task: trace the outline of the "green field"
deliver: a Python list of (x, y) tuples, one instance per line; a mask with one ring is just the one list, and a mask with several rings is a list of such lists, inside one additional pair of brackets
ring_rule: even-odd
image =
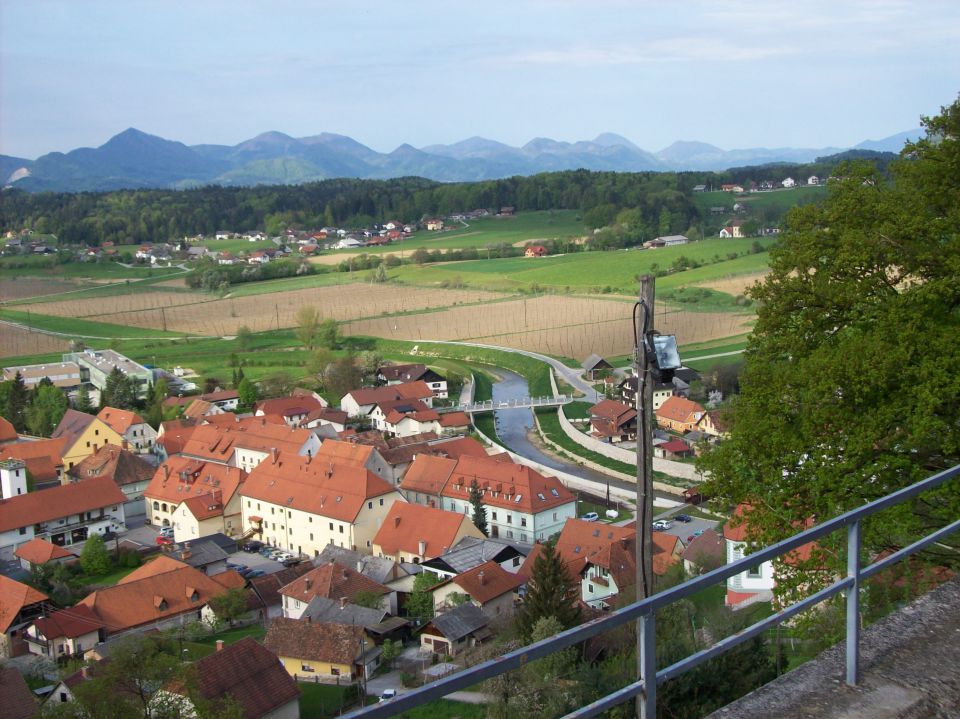
[[(826, 197), (827, 189), (826, 185), (810, 186), (805, 185), (792, 188), (735, 195), (729, 192), (718, 191), (692, 194), (692, 200), (706, 219), (711, 217), (710, 208), (723, 206), (729, 209), (728, 216), (733, 216), (733, 203), (745, 204), (754, 212), (764, 208), (769, 208), (783, 215), (792, 207), (817, 202)], [(714, 217), (722, 220), (725, 215), (715, 215)]]
[(181, 269), (174, 267), (155, 268), (135, 265), (128, 267), (116, 262), (71, 262), (57, 265), (53, 256), (8, 256), (0, 258), (0, 278), (16, 276), (52, 279), (85, 279), (98, 280), (113, 279), (117, 280), (167, 276), (182, 273)]
[(0, 313), (0, 319), (19, 323), (26, 327), (62, 334), (68, 338), (85, 336), (96, 338), (139, 338), (162, 337), (176, 338), (181, 334), (159, 330), (133, 327), (64, 317), (42, 315), (31, 312), (3, 309)]
[[(632, 294), (637, 288), (637, 276), (670, 268), (680, 257), (706, 264), (702, 267), (658, 278), (658, 288), (664, 289), (695, 284), (699, 282), (760, 272), (767, 267), (767, 253), (748, 254), (756, 241), (766, 249), (775, 242), (771, 239), (744, 238), (740, 239), (713, 239), (654, 250), (622, 250), (606, 252), (584, 252), (540, 258), (511, 258), (455, 262), (417, 266), (404, 266), (388, 271), (388, 277), (413, 285), (437, 286), (444, 282), (506, 291), (531, 288), (535, 285), (560, 291), (619, 291)], [(734, 253), (738, 255), (735, 260), (727, 258)]]

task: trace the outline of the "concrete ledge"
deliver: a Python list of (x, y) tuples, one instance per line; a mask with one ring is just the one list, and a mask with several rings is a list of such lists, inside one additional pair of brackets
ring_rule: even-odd
[(791, 719), (825, 718), (830, 719), (946, 719), (960, 716), (960, 576), (955, 578), (871, 626), (861, 633), (860, 657), (861, 677), (858, 687), (847, 687), (843, 680), (845, 673), (845, 652), (842, 644), (832, 647), (817, 658), (720, 710), (709, 715), (708, 719), (753, 719), (757, 717)]

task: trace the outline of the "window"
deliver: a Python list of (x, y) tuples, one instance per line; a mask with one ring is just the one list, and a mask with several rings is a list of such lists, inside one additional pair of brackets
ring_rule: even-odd
[(380, 506), (384, 506), (384, 499), (382, 498), (379, 499), (379, 504)]
[(311, 523), (313, 522), (313, 518), (312, 515), (310, 516), (308, 516), (308, 522)]
[(507, 533), (507, 537), (509, 538), (513, 538), (514, 535), (513, 534), (512, 530), (508, 530)]
[(21, 527), (20, 529), (19, 527), (19, 534), (21, 535), (25, 535), (26, 533), (26, 529), (25, 527)]
[(526, 516), (522, 516), (520, 521), (521, 527), (526, 527), (527, 525), (527, 520)]
[(344, 527), (343, 525), (339, 525), (339, 532), (342, 533), (344, 532)]
[(309, 538), (312, 542), (314, 540), (314, 536), (313, 533), (311, 533), (309, 534)]
[(288, 510), (288, 518), (291, 518), (292, 516), (292, 511)]
[(275, 507), (271, 507), (271, 515), (275, 514)]
[(590, 593), (594, 593), (594, 587), (592, 584), (588, 584), (588, 592)]
[(747, 577), (757, 579), (762, 578), (762, 567), (758, 565), (759, 566), (752, 567), (747, 570)]
[(515, 567), (519, 567), (520, 565), (520, 558), (518, 557), (514, 557), (512, 561), (512, 566)]
[(332, 531), (333, 531), (334, 527), (332, 522), (330, 522), (329, 525), (329, 530)]
[(155, 510), (159, 510), (160, 506), (158, 501), (154, 501), (153, 504), (153, 509)]
[(493, 511), (491, 517), (492, 515), (492, 520), (495, 521), (497, 520), (497, 512)]
[(252, 504), (250, 500), (248, 500), (247, 503), (248, 508), (251, 508)]
[(374, 502), (370, 501), (368, 503), (368, 509), (372, 509), (373, 507), (373, 503)]
[(512, 515), (507, 514), (506, 519), (507, 524), (512, 524)]
[(276, 530), (276, 524), (274, 523), (272, 523), (272, 529), (275, 530)]
[(556, 521), (558, 517), (558, 515), (555, 511), (553, 514), (553, 520)]
[(340, 671), (339, 669), (335, 667), (331, 667), (331, 675), (335, 676), (339, 676), (340, 675)]
[(301, 671), (309, 673), (315, 672), (314, 668), (310, 665), (302, 663), (301, 666)]

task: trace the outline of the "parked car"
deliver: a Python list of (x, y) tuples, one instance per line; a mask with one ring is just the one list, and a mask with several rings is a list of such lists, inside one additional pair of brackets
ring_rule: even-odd
[(227, 569), (231, 569), (234, 570), (239, 571), (246, 568), (246, 565), (228, 561), (226, 564)]
[(155, 540), (157, 545), (171, 545), (175, 543), (172, 537), (162, 535), (158, 535)]
[(275, 550), (275, 548), (265, 545), (260, 548), (261, 549), (256, 550), (259, 554), (265, 557), (269, 557)]
[(378, 702), (383, 702), (396, 697), (397, 693), (396, 689), (387, 689), (382, 692)]
[(272, 558), (276, 561), (281, 562), (294, 558), (294, 556), (288, 552), (282, 551), (274, 553)]
[(169, 526), (165, 526), (167, 527), (162, 527), (159, 531), (160, 536), (163, 536), (173, 538), (174, 534), (174, 528)]
[(262, 542), (255, 540), (251, 540), (242, 545), (242, 550), (249, 553), (258, 552), (264, 545)]
[(304, 560), (299, 557), (292, 557), (282, 561), (283, 567), (289, 567), (296, 566)]
[(267, 573), (263, 570), (259, 569), (254, 569), (245, 575), (246, 579), (251, 579), (257, 577), (263, 576)]
[(666, 520), (657, 520), (652, 524), (653, 529), (660, 531), (665, 531), (670, 529), (673, 525), (672, 521)]
[(674, 520), (684, 523), (688, 523), (692, 521), (692, 519), (689, 515), (685, 514), (678, 514), (673, 517)]
[(597, 512), (589, 512), (583, 515), (582, 515), (581, 519), (588, 522), (593, 522), (598, 521), (599, 516)]

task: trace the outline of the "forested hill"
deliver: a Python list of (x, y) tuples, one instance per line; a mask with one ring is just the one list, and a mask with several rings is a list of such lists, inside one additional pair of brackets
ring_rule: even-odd
[(4, 230), (30, 228), (37, 232), (56, 235), (61, 243), (97, 245), (109, 240), (119, 244), (158, 242), (200, 234), (211, 235), (220, 230), (243, 231), (259, 229), (276, 236), (288, 227), (311, 228), (330, 226), (360, 228), (388, 220), (415, 222), (426, 216), (464, 212), (479, 208), (497, 210), (508, 206), (520, 211), (571, 209), (587, 212), (595, 208), (639, 208), (650, 237), (657, 234), (664, 211), (670, 214), (670, 225), (684, 231), (698, 214), (678, 175), (671, 173), (629, 173), (570, 171), (471, 183), (443, 184), (420, 178), (403, 178), (379, 181), (339, 179), (301, 185), (241, 188), (209, 187), (183, 191), (153, 190), (120, 191), (101, 193), (28, 193), (7, 189), (0, 197), (0, 226)]

